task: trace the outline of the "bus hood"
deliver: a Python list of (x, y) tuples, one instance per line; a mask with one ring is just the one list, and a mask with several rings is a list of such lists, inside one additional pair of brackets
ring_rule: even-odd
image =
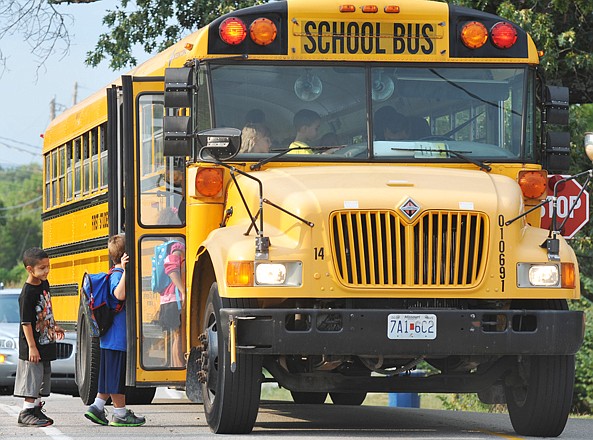
[[(262, 182), (264, 198), (299, 216), (314, 222), (313, 217), (318, 221), (332, 211), (348, 209), (361, 210), (389, 209), (398, 211), (412, 219), (423, 210), (478, 211), (490, 214), (504, 214), (507, 218), (518, 215), (521, 210), (522, 196), (519, 186), (510, 178), (481, 171), (445, 168), (399, 166), (367, 166), (293, 167), (268, 169), (253, 175)], [(240, 179), (241, 190), (245, 192), (251, 208), (257, 209), (257, 187), (246, 179)], [(244, 185), (252, 189), (247, 191)]]

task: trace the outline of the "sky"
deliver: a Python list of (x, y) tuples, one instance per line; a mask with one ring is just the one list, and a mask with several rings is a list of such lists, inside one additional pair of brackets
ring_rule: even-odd
[[(116, 78), (131, 69), (113, 72), (105, 61), (95, 69), (84, 64), (86, 52), (94, 48), (100, 34), (109, 30), (101, 23), (107, 9), (115, 9), (115, 5), (120, 3), (116, 0), (103, 0), (88, 4), (64, 4), (57, 7), (58, 11), (72, 16), (71, 29), (71, 43), (68, 53), (64, 55), (65, 44), (40, 68), (23, 36), (18, 34), (0, 39), (0, 48), (7, 59), (6, 68), (0, 75), (0, 98), (2, 102), (0, 109), (0, 167), (17, 166), (34, 162), (41, 163), (42, 135), (50, 121), (50, 103), (54, 97), (58, 108), (72, 107), (75, 84), (77, 82), (77, 103), (107, 85)], [(141, 52), (134, 54), (140, 64), (151, 56)]]

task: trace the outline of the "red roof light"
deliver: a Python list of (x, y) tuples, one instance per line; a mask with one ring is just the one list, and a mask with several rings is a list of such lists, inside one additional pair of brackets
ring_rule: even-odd
[(245, 25), (243, 21), (235, 17), (231, 17), (224, 20), (221, 24), (219, 28), (219, 34), (222, 40), (228, 44), (233, 45), (237, 45), (243, 42), (247, 34), (247, 30)]
[(514, 26), (507, 22), (499, 22), (493, 26), (491, 30), (492, 42), (495, 46), (501, 49), (507, 49), (513, 46), (517, 40), (517, 32)]

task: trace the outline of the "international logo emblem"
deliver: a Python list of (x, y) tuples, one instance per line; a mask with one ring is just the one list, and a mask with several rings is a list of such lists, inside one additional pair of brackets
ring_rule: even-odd
[(420, 211), (420, 207), (412, 198), (408, 198), (399, 208), (402, 213), (410, 220)]

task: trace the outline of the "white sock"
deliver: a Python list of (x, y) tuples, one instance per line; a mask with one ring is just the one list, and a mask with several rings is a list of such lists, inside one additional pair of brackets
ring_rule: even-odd
[(124, 406), (125, 407), (117, 408), (114, 407), (114, 414), (118, 417), (125, 417), (127, 410), (126, 412), (126, 407)]
[(31, 409), (35, 407), (35, 402), (29, 402), (25, 401), (23, 405), (23, 409)]
[(100, 397), (96, 397), (94, 402), (93, 405), (99, 409), (101, 411), (103, 411), (106, 403), (106, 400), (101, 399)]
[(41, 406), (41, 398), (37, 398), (34, 403), (35, 406)]

